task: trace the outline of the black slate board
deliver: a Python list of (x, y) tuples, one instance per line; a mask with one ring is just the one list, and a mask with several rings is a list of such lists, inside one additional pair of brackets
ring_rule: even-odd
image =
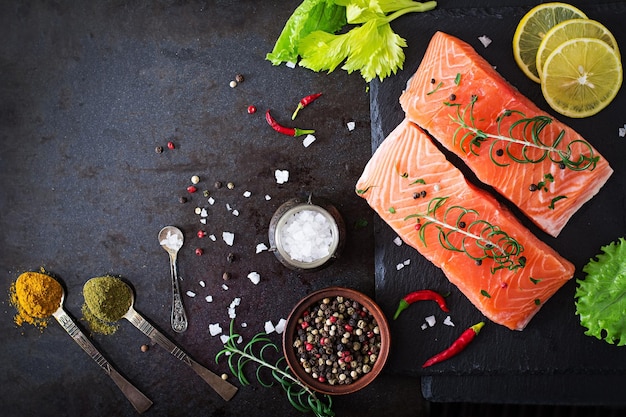
[[(397, 235), (376, 216), (376, 299), (388, 316), (392, 316), (399, 299), (409, 291), (428, 287), (449, 294), (448, 300), (455, 328), (441, 324), (447, 315), (431, 303), (417, 303), (391, 323), (393, 345), (387, 371), (419, 376), (474, 375), (500, 375), (623, 374), (626, 369), (626, 348), (618, 347), (585, 335), (574, 307), (575, 279), (571, 280), (547, 302), (523, 332), (516, 332), (488, 321), (477, 340), (461, 355), (426, 370), (420, 369), (424, 360), (447, 346), (467, 327), (485, 318), (445, 277), (442, 272), (407, 245), (398, 246), (392, 242)], [(624, 190), (626, 182), (626, 170), (622, 163), (626, 155), (626, 139), (618, 137), (618, 129), (625, 124), (626, 91), (622, 90), (612, 104), (598, 115), (582, 120), (571, 119), (555, 114), (542, 97), (539, 85), (526, 78), (516, 65), (512, 53), (511, 42), (517, 23), (531, 6), (522, 7), (438, 9), (426, 14), (411, 14), (395, 21), (393, 28), (408, 41), (404, 70), (382, 82), (372, 82), (371, 89), (372, 147), (374, 151), (388, 133), (405, 117), (398, 100), (407, 82), (418, 66), (432, 35), (439, 29), (468, 42), (483, 56), (511, 83), (540, 107), (575, 129), (585, 137), (609, 160), (615, 172), (598, 195), (573, 217), (558, 238), (553, 238), (542, 232), (513, 208), (522, 222), (535, 234), (576, 265), (575, 278), (584, 278), (581, 267), (605, 245), (626, 234), (624, 210)], [(603, 4), (577, 4), (589, 17), (600, 21), (612, 31), (622, 48), (626, 48), (626, 34), (621, 27), (626, 17), (626, 4), (614, 2)], [(421, 330), (425, 317), (434, 314), (438, 322), (434, 327)], [(493, 42), (485, 48), (478, 38), (487, 35)], [(450, 158), (475, 182), (475, 178), (451, 156)], [(396, 265), (410, 259), (410, 264), (397, 271)]]

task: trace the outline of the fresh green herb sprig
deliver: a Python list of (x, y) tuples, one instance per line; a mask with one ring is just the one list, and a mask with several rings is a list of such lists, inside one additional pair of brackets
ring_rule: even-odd
[(499, 227), (479, 218), (479, 214), (476, 210), (465, 208), (459, 205), (453, 205), (443, 208), (450, 197), (437, 197), (430, 200), (426, 213), (418, 213), (407, 216), (404, 220), (415, 219), (419, 222), (426, 220), (419, 226), (419, 236), (423, 244), (427, 246), (425, 231), (431, 224), (438, 229), (438, 242), (445, 249), (464, 253), (478, 264), (482, 264), (483, 259), (491, 259), (495, 262), (491, 270), (492, 274), (501, 269), (514, 270), (525, 266), (526, 258), (521, 255), (524, 250), (523, 246)]
[[(282, 355), (275, 363), (269, 362), (265, 357), (267, 351), (279, 352), (278, 346), (271, 341), (265, 332), (256, 335), (240, 349), (236, 342), (242, 337), (234, 332), (234, 319), (230, 325), (229, 337), (224, 345), (224, 349), (220, 350), (215, 359), (219, 364), (219, 359), (224, 356), (228, 357), (227, 361), (230, 370), (238, 379), (242, 385), (250, 385), (249, 381), (245, 374), (247, 364), (257, 364), (255, 375), (258, 382), (265, 387), (270, 387), (277, 383), (281, 386), (286, 393), (289, 401), (298, 411), (305, 412), (311, 411), (318, 417), (331, 417), (335, 415), (332, 409), (332, 398), (327, 395), (320, 396), (299, 381), (290, 371), (289, 366), (285, 364), (285, 359)], [(269, 371), (271, 378), (269, 382), (261, 375), (264, 369)]]
[[(600, 156), (594, 155), (594, 148), (587, 142), (581, 139), (573, 140), (561, 149), (559, 147), (565, 135), (564, 129), (554, 139), (551, 144), (544, 142), (541, 134), (545, 127), (552, 123), (553, 119), (547, 116), (540, 115), (529, 118), (519, 111), (509, 110), (503, 110), (497, 119), (497, 134), (488, 133), (476, 127), (476, 121), (474, 115), (474, 107), (478, 99), (477, 95), (473, 95), (469, 103), (464, 107), (458, 103), (445, 102), (446, 105), (457, 107), (456, 114), (450, 118), (459, 125), (454, 134), (454, 144), (458, 144), (464, 152), (470, 151), (474, 155), (478, 156), (481, 145), (489, 139), (493, 139), (489, 147), (489, 155), (492, 162), (499, 166), (508, 166), (509, 163), (499, 162), (499, 157), (505, 154), (512, 161), (516, 163), (539, 163), (548, 158), (554, 163), (574, 171), (593, 170), (597, 164)], [(502, 132), (502, 122), (509, 117), (517, 117), (506, 132)], [(573, 157), (573, 150), (574, 146), (580, 146), (588, 152), (579, 152), (577, 158)], [(514, 131), (520, 127), (521, 137), (515, 137)]]

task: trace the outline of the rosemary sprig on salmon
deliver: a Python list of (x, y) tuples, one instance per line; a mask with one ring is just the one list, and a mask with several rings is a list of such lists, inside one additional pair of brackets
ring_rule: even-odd
[[(495, 263), (491, 269), (492, 273), (504, 268), (512, 271), (525, 266), (526, 258), (520, 255), (524, 249), (518, 241), (510, 236), (497, 225), (481, 218), (477, 210), (466, 208), (460, 205), (451, 205), (442, 209), (448, 201), (449, 197), (438, 197), (430, 200), (428, 204), (427, 212), (422, 214), (418, 213), (407, 216), (404, 220), (417, 219), (416, 227), (419, 231), (419, 237), (423, 244), (427, 246), (425, 231), (429, 226), (434, 225), (438, 230), (439, 244), (445, 249), (463, 253), (474, 261), (477, 265), (481, 265), (484, 259), (492, 259)], [(421, 223), (422, 218), (425, 222)]]
[[(600, 156), (595, 155), (593, 147), (586, 141), (582, 139), (576, 139), (566, 144), (562, 144), (566, 132), (562, 128), (556, 137), (541, 138), (545, 127), (552, 123), (553, 119), (545, 115), (539, 115), (532, 117), (527, 117), (521, 111), (504, 109), (497, 118), (497, 128), (496, 133), (489, 133), (476, 127), (474, 111), (474, 106), (478, 99), (478, 95), (472, 95), (470, 103), (462, 107), (459, 103), (443, 102), (448, 106), (453, 106), (457, 107), (455, 116), (450, 115), (453, 122), (459, 125), (454, 134), (453, 143), (459, 146), (463, 152), (471, 152), (474, 156), (479, 156), (479, 150), (482, 144), (492, 139), (489, 149), (489, 156), (492, 162), (501, 167), (507, 167), (509, 163), (501, 161), (503, 156), (516, 163), (539, 163), (548, 158), (563, 169), (567, 168), (576, 171), (593, 170), (596, 166)], [(518, 117), (506, 129), (502, 128), (503, 121), (509, 117)], [(573, 147), (580, 147), (588, 152), (579, 151), (574, 155)]]

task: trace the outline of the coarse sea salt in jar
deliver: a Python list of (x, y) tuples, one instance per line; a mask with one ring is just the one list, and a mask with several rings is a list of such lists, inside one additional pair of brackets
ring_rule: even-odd
[(269, 237), (271, 249), (282, 264), (290, 268), (296, 270), (314, 271), (329, 265), (340, 253), (343, 247), (345, 228), (342, 217), (335, 207), (325, 202), (313, 204), (310, 197), (308, 202), (297, 198), (288, 201), (279, 207), (270, 222)]

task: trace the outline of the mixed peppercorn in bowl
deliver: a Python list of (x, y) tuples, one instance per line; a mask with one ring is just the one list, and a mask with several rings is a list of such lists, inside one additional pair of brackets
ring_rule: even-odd
[(318, 392), (326, 394), (347, 394), (360, 390), (374, 380), (383, 368), (389, 353), (390, 335), (387, 321), (381, 309), (366, 295), (355, 290), (341, 287), (330, 287), (310, 294), (301, 300), (294, 308), (288, 318), (283, 338), (284, 355), (291, 370), (301, 382)]

